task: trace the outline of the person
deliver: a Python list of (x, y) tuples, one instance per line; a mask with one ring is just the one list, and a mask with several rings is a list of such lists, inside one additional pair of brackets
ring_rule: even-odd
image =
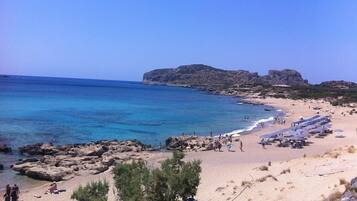
[(244, 152), (243, 149), (243, 143), (241, 139), (239, 140), (240, 146), (240, 151), (243, 152)]
[(11, 189), (11, 194), (10, 192), (11, 200), (12, 201), (18, 201), (20, 190), (19, 192), (19, 187), (15, 184)]
[(222, 145), (220, 141), (217, 141), (217, 147), (219, 152), (221, 152)]
[(57, 193), (58, 193), (57, 184), (55, 183), (51, 183), (49, 187), (48, 192), (52, 194)]
[(262, 139), (261, 142), (262, 148), (265, 149), (266, 149), (265, 146), (266, 143), (264, 139)]
[(3, 196), (5, 201), (10, 201), (11, 199), (10, 195), (11, 193), (11, 188), (9, 184), (6, 185), (6, 190), (4, 196)]
[(233, 146), (233, 141), (231, 137), (229, 137), (227, 145), (227, 148), (229, 152), (234, 152), (233, 148), (232, 150)]

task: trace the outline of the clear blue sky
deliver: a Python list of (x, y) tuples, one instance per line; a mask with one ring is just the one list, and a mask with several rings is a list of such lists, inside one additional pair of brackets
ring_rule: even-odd
[(13, 74), (70, 77), (129, 80), (141, 80), (143, 73), (155, 68), (166, 67), (174, 67), (182, 64), (201, 63), (228, 69), (244, 69), (265, 74), (268, 69), (294, 68), (298, 70), (313, 83), (325, 80), (338, 79), (357, 81), (357, 1), (353, 0), (298, 0), (294, 1), (282, 0), (231, 0), (146, 0), (106, 1), (82, 0), (57, 0), (52, 1), (34, 0), (0, 0), (0, 74)]

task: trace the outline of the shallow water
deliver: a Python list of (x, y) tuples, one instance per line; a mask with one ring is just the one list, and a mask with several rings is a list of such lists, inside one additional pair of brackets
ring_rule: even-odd
[[(274, 116), (276, 111), (265, 111), (266, 106), (259, 105), (241, 104), (238, 98), (212, 95), (192, 89), (164, 86), (145, 85), (139, 82), (112, 81), (54, 78), (13, 76), (1, 76), (0, 81), (0, 142), (5, 143), (14, 148), (27, 144), (42, 142), (49, 142), (60, 144), (87, 142), (105, 139), (137, 139), (143, 142), (156, 145), (163, 142), (169, 136), (183, 133), (207, 135), (212, 131), (215, 135), (236, 130), (243, 130), (252, 126), (256, 121)], [(15, 154), (11, 156), (0, 155), (0, 162), (7, 166), (19, 157)], [(6, 173), (0, 173), (0, 181), (10, 180)], [(245, 120), (246, 115), (249, 119)]]

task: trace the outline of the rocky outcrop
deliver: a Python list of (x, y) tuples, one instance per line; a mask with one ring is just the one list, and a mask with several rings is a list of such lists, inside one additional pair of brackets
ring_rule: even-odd
[(22, 154), (35, 155), (53, 155), (57, 153), (58, 151), (58, 149), (51, 144), (43, 143), (36, 143), (38, 144), (34, 144), (25, 146), (19, 148), (19, 152)]
[(258, 73), (253, 73), (241, 70), (224, 70), (201, 64), (193, 64), (191, 65), (184, 65), (176, 68), (160, 69), (155, 70), (145, 73), (143, 79), (144, 83), (170, 84), (187, 86), (207, 89), (211, 87), (215, 88), (220, 87), (226, 88), (232, 86), (243, 85), (308, 85), (307, 81), (303, 79), (300, 73), (294, 70), (284, 70), (280, 71), (274, 70), (269, 71), (269, 74), (265, 76), (259, 76)]
[(150, 152), (147, 153), (148, 147), (137, 141), (100, 141), (95, 143), (66, 145), (57, 147), (51, 144), (35, 144), (19, 148), (22, 154), (25, 154), (32, 157), (21, 160), (12, 166), (12, 169), (22, 174), (35, 179), (54, 181), (66, 180), (78, 175), (97, 174), (108, 170), (110, 166), (128, 161), (143, 159), (150, 157)]
[(12, 152), (12, 151), (11, 147), (10, 147), (5, 144), (0, 144), (0, 154), (1, 152), (4, 153), (8, 153)]
[(303, 79), (300, 73), (294, 70), (288, 69), (284, 69), (286, 70), (277, 71), (279, 70), (269, 70), (268, 75), (261, 77), (263, 83), (265, 83), (271, 85), (288, 85), (295, 86), (308, 85), (308, 81)]
[(213, 138), (209, 137), (199, 136), (192, 136), (182, 135), (184, 136), (174, 137), (169, 137), (166, 141), (166, 148), (169, 150), (190, 151), (205, 151), (212, 150), (213, 148)]

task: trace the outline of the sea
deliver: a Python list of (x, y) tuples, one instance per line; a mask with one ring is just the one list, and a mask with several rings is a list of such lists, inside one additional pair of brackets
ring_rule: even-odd
[(20, 146), (43, 142), (59, 145), (64, 144), (83, 143), (101, 140), (116, 139), (120, 140), (135, 139), (154, 146), (164, 144), (167, 137), (174, 135), (188, 134), (205, 135), (217, 135), (229, 133), (245, 133), (255, 128), (259, 122), (271, 121), (278, 111), (268, 106), (248, 104), (244, 103), (240, 98), (216, 95), (194, 89), (170, 86), (148, 85), (141, 82), (83, 79), (0, 75), (0, 143), (7, 144), (15, 150), (12, 154), (0, 154), (0, 163), (5, 165), (5, 170), (0, 171), (0, 190), (7, 183), (21, 182), (25, 184), (33, 181), (16, 174), (9, 168), (11, 164), (15, 163), (20, 157), (16, 150)]

